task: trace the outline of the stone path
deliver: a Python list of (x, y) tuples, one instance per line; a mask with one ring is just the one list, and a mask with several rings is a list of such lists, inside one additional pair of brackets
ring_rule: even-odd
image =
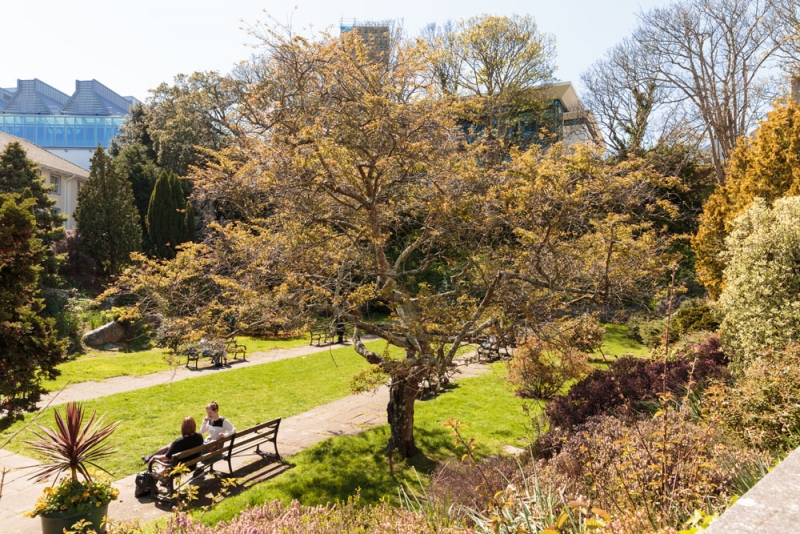
[[(283, 420), (278, 437), (278, 447), (282, 457), (287, 457), (330, 437), (356, 434), (370, 427), (385, 423), (388, 388), (382, 387), (372, 394), (351, 395)], [(40, 531), (39, 519), (26, 518), (21, 514), (31, 509), (42, 491), (44, 484), (35, 485), (27, 479), (27, 472), (18, 470), (23, 466), (35, 464), (34, 460), (0, 449), (0, 470), (8, 469), (0, 505), (0, 525), (4, 534), (26, 534)], [(170, 510), (157, 506), (151, 498), (137, 499), (133, 494), (135, 474), (113, 483), (120, 491), (120, 499), (111, 503), (109, 515), (116, 520), (140, 519), (143, 523), (169, 514)], [(279, 463), (267, 464), (260, 455), (253, 453), (236, 459), (233, 466), (240, 483), (246, 488), (283, 472), (287, 468)], [(254, 354), (250, 362), (232, 366), (256, 365), (326, 350), (331, 347), (316, 348), (301, 347), (294, 349), (273, 350), (258, 357)], [(150, 383), (139, 387), (147, 387), (171, 380), (195, 377), (197, 373), (192, 371), (188, 376), (181, 372), (168, 380), (164, 372), (141, 378)], [(99, 393), (106, 390), (104, 383), (95, 383), (96, 395), (81, 397), (90, 394), (92, 390), (81, 388), (82, 393), (76, 393), (66, 400), (82, 400), (120, 392)], [(488, 368), (477, 363), (460, 367), (461, 373), (457, 378), (467, 378), (487, 372)], [(215, 492), (215, 487), (203, 485), (203, 491)], [(60, 395), (56, 402), (67, 402)]]
[[(49, 402), (54, 405), (66, 403), (72, 401), (83, 401), (115, 394), (198, 377), (213, 373), (222, 373), (237, 369), (303, 356), (340, 348), (352, 345), (345, 345), (311, 346), (304, 346), (285, 349), (274, 349), (263, 352), (253, 352), (247, 356), (247, 361), (239, 361), (229, 360), (229, 366), (217, 367), (210, 365), (200, 366), (197, 371), (194, 367), (188, 368), (184, 365), (168, 370), (136, 377), (128, 376), (120, 376), (111, 378), (98, 382), (94, 381), (82, 382), (68, 385), (63, 391), (52, 392), (42, 398), (39, 407), (47, 406)], [(378, 338), (364, 336), (364, 341), (369, 342)]]

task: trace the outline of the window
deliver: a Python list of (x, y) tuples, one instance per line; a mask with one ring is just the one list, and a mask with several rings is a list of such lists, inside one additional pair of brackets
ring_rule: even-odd
[[(60, 208), (54, 207), (52, 208), (51, 209), (51, 213), (56, 216), (60, 216), (61, 212)], [(63, 226), (65, 222), (65, 218), (63, 218), (55, 224), (59, 226)]]
[(77, 181), (77, 191), (79, 192), (84, 183), (84, 181)]
[(55, 195), (61, 195), (61, 177), (54, 175), (50, 175), (50, 184), (52, 188), (51, 193)]

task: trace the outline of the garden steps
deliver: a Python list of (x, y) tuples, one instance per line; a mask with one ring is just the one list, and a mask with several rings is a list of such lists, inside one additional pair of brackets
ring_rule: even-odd
[[(374, 392), (348, 396), (282, 420), (278, 438), (278, 449), (283, 457), (288, 457), (331, 437), (353, 435), (386, 422), (386, 407), (388, 400), (388, 387), (382, 386)], [(33, 508), (45, 485), (35, 485), (27, 479), (27, 474), (18, 470), (19, 466), (37, 464), (35, 460), (0, 449), (0, 469), (8, 462), (8, 467), (13, 469), (5, 478), (14, 480), (13, 491), (5, 492), (0, 500), (0, 525), (4, 534), (24, 534), (40, 532), (40, 520), (23, 517), (22, 513)], [(157, 506), (154, 500), (149, 498), (138, 499), (133, 495), (135, 474), (113, 482), (120, 491), (119, 500), (111, 503), (109, 513), (112, 519), (119, 521), (139, 520), (143, 523), (171, 514), (171, 509)], [(233, 458), (232, 463), (245, 489), (255, 484), (276, 476), (288, 468), (282, 464), (266, 462), (254, 452)], [(455, 379), (470, 378), (488, 372), (490, 366), (476, 363), (459, 365), (460, 373)], [(307, 347), (300, 347), (295, 349), (275, 349), (266, 353), (277, 357), (267, 361), (299, 356), (304, 353), (287, 354)], [(207, 487), (204, 483), (201, 493), (201, 504), (207, 504), (207, 496), (202, 494), (215, 491), (214, 487)], [(330, 347), (313, 348), (318, 349), (304, 354), (326, 350)], [(464, 362), (475, 354), (462, 356)], [(225, 472), (222, 462), (216, 465)], [(190, 376), (199, 376), (193, 371)], [(268, 363), (262, 359), (258, 363)]]

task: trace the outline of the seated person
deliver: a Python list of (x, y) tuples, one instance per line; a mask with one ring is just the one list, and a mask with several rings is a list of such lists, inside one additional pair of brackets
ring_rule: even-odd
[[(155, 461), (163, 463), (168, 463), (175, 454), (203, 445), (203, 439), (201, 434), (197, 433), (196, 421), (190, 416), (184, 419), (181, 425), (181, 437), (173, 441), (170, 445), (162, 447), (158, 451), (146, 456), (141, 456), (144, 462), (150, 464)], [(189, 461), (200, 456), (197, 454), (184, 459), (184, 461)]]
[(207, 415), (204, 419), (200, 429), (201, 434), (209, 433), (205, 443), (227, 437), (236, 432), (236, 430), (232, 423), (227, 419), (220, 416), (218, 403), (213, 401), (205, 407)]

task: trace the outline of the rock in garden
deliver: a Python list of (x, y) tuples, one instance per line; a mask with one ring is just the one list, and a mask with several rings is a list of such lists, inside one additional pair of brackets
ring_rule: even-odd
[(88, 332), (83, 337), (83, 343), (92, 347), (99, 348), (109, 343), (115, 344), (123, 341), (125, 334), (125, 328), (120, 324), (115, 321), (113, 321)]

